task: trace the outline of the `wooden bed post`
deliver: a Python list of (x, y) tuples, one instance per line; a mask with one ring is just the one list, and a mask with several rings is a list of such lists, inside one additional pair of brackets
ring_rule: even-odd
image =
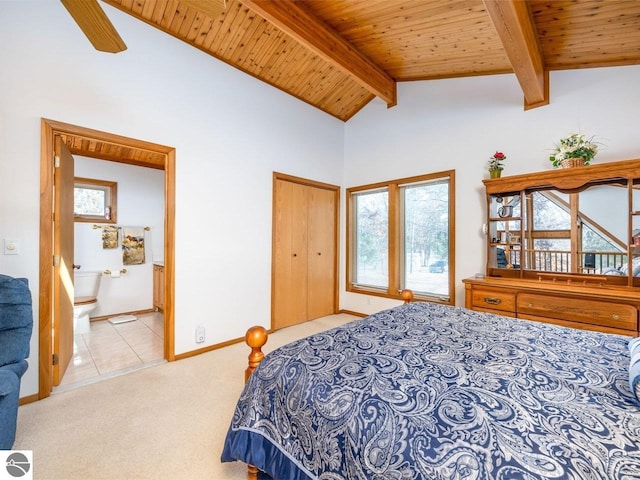
[(260, 326), (253, 326), (246, 331), (245, 338), (245, 342), (252, 350), (248, 358), (248, 366), (245, 372), (245, 384), (251, 374), (264, 358), (264, 353), (260, 350), (267, 343), (268, 335), (266, 329)]
[[(245, 335), (245, 342), (251, 349), (248, 359), (248, 366), (245, 372), (245, 384), (252, 373), (264, 358), (264, 354), (261, 349), (266, 344), (268, 337), (266, 329), (260, 326), (255, 326), (248, 329)], [(248, 470), (247, 475), (247, 480), (258, 480), (259, 469), (252, 465), (247, 465)]]
[(413, 294), (412, 290), (407, 289), (403, 289), (401, 293), (401, 296), (404, 301), (405, 304), (407, 304), (411, 302), (413, 298)]

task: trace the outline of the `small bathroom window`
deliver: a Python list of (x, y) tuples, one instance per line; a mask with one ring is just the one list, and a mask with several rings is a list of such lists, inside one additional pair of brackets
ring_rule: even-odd
[(74, 220), (77, 222), (88, 222), (117, 223), (116, 215), (117, 183), (107, 181), (75, 177), (74, 182)]

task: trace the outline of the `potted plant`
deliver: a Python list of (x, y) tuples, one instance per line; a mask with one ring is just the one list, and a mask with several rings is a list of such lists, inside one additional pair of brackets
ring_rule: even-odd
[(504, 167), (503, 164), (504, 160), (506, 160), (506, 155), (502, 152), (496, 151), (490, 158), (488, 163), (488, 167), (490, 175), (490, 178), (499, 178)]
[(549, 158), (554, 168), (561, 166), (567, 168), (584, 165), (588, 165), (598, 152), (598, 143), (593, 141), (593, 137), (586, 138), (584, 134), (571, 133), (568, 137), (562, 138), (555, 148), (553, 153)]

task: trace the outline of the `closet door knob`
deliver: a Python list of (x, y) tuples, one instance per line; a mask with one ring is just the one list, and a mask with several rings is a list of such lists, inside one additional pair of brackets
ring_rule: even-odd
[(318, 252), (317, 255), (320, 256), (321, 254), (321, 252)]
[(293, 255), (293, 257), (297, 257), (297, 253), (293, 253), (292, 257)]

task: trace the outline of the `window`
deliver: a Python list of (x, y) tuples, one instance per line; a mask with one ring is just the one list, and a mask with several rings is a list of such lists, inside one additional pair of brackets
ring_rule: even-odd
[(387, 288), (388, 284), (389, 248), (389, 220), (388, 189), (360, 192), (354, 194), (355, 209), (356, 251), (355, 280), (358, 285), (376, 288)]
[(416, 297), (452, 304), (454, 300), (454, 170), (347, 189), (348, 208), (347, 253), (348, 291), (398, 298), (403, 289), (411, 289)]
[(77, 222), (89, 222), (116, 223), (117, 187), (117, 183), (113, 182), (76, 177), (74, 180), (74, 220)]

